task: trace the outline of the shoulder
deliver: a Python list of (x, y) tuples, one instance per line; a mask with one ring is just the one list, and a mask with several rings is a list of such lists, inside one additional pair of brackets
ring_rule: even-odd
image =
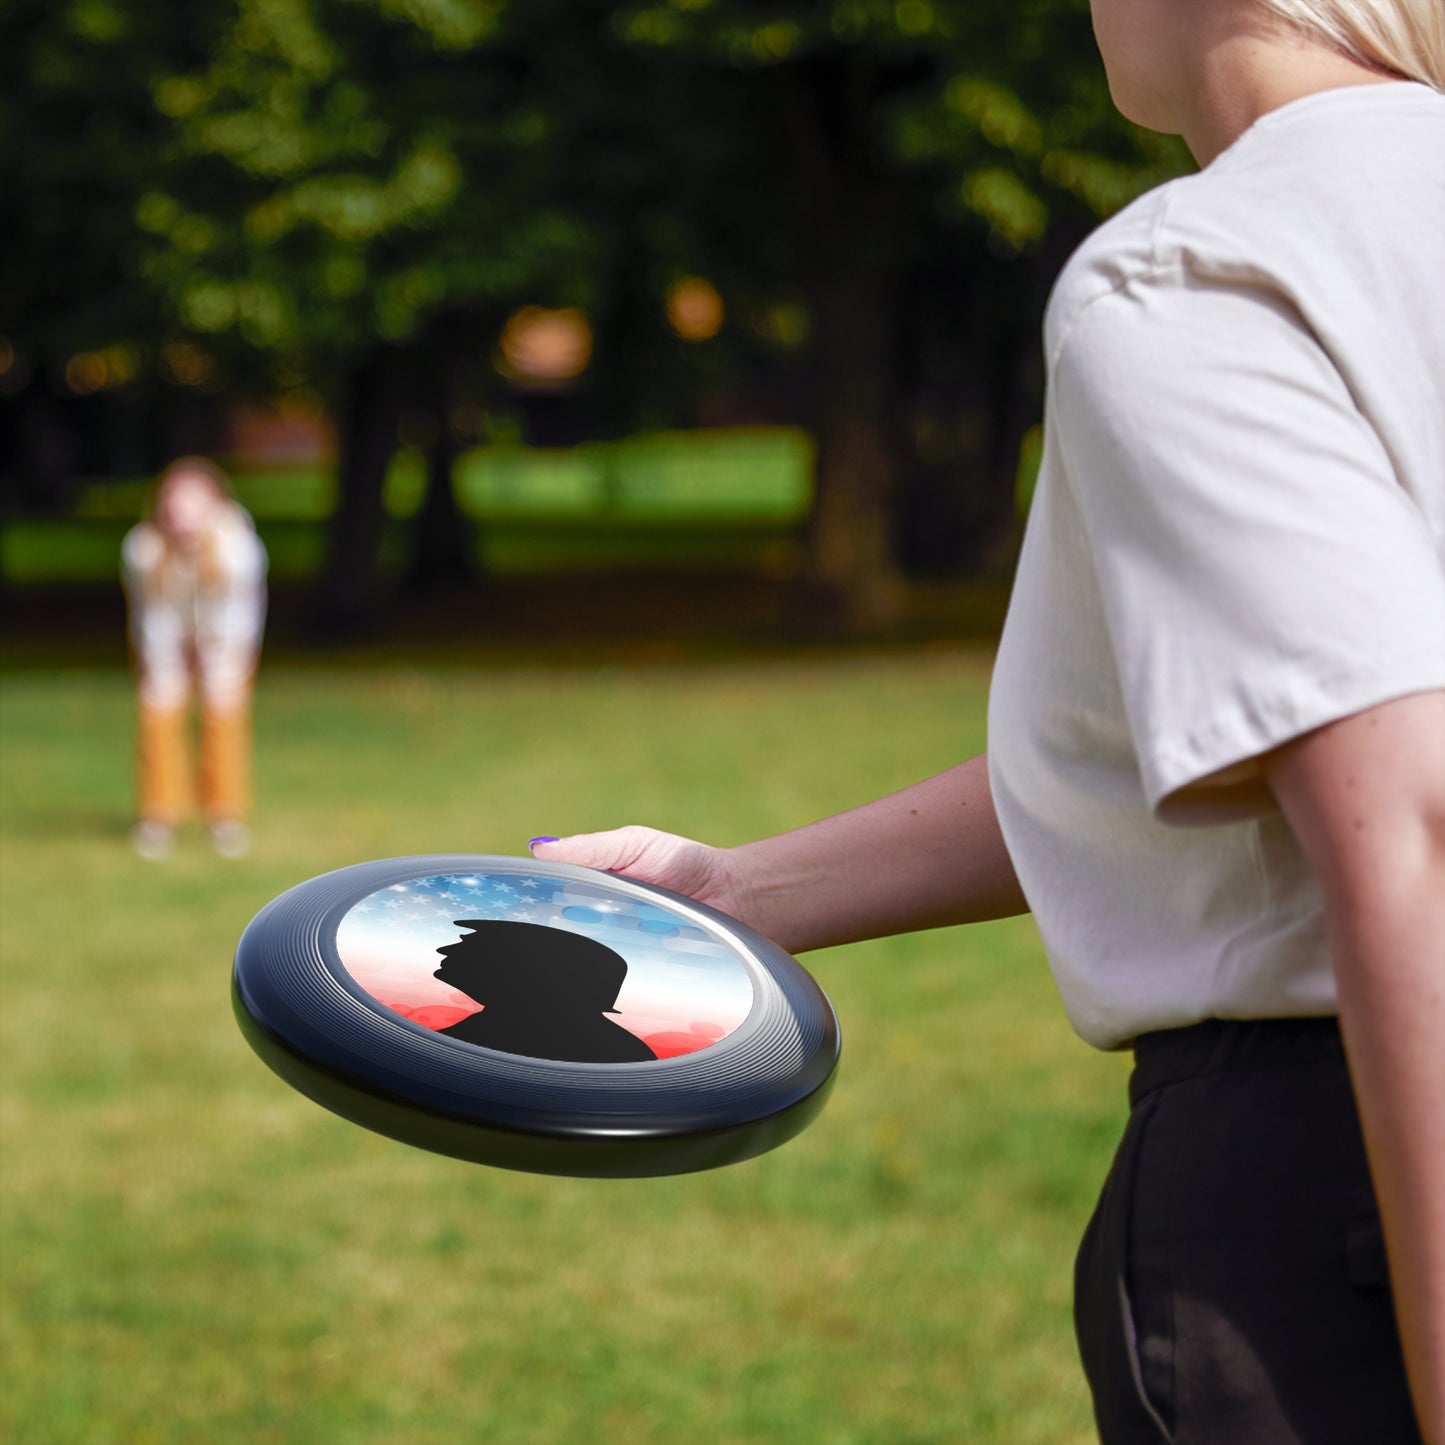
[(1157, 239), (1176, 193), (1193, 178), (1181, 178), (1150, 191), (1100, 226), (1077, 248), (1057, 278), (1048, 303), (1045, 324), (1046, 357), (1053, 363), (1081, 316), (1096, 303), (1123, 290), (1156, 270)]
[(649, 1062), (657, 1060), (659, 1056), (650, 1045), (629, 1030), (611, 1020), (606, 1020), (610, 1027), (605, 1052), (607, 1060), (619, 1062)]
[(266, 552), (248, 512), (240, 504), (233, 503), (228, 508), (216, 534), (216, 551), (227, 572), (242, 576), (264, 570), (266, 563)]
[(1069, 259), (1051, 295), (1046, 322), (1047, 359), (1052, 367), (1082, 319), (1092, 311), (1129, 309), (1100, 303), (1171, 293), (1251, 292), (1313, 321), (1339, 312), (1342, 293), (1379, 286), (1398, 295), (1430, 293), (1439, 289), (1439, 258), (1445, 231), (1445, 97), (1421, 85), (1403, 83), (1314, 94), (1265, 116), (1205, 170), (1158, 186), (1097, 229)]
[(1169, 182), (1144, 195), (1091, 234), (1068, 261), (1050, 297), (1046, 325), (1047, 355), (1052, 365), (1086, 316), (1125, 309), (1110, 302), (1137, 302), (1141, 297), (1210, 288), (1247, 286), (1288, 293), (1293, 263), (1291, 229), (1303, 239), (1308, 223), (1308, 206), (1291, 207), (1293, 214), (1280, 214), (1282, 207), (1248, 194), (1252, 183), (1234, 168), (1217, 162), (1213, 168)]
[(159, 531), (152, 523), (145, 521), (134, 526), (126, 533), (122, 543), (122, 563), (125, 569), (133, 573), (142, 574), (152, 571), (164, 558), (165, 546)]
[(226, 504), (220, 525), (223, 532), (243, 542), (257, 542), (255, 524), (249, 512), (239, 502), (231, 501)]

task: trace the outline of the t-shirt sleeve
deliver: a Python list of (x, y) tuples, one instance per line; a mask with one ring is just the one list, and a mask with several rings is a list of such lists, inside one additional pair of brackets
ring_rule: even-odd
[(161, 561), (164, 549), (152, 525), (146, 521), (135, 525), (124, 535), (121, 552), (121, 575), (127, 592), (135, 601), (143, 591), (146, 580), (154, 571)]
[[(1260, 754), (1310, 730), (1399, 696), (1445, 687), (1445, 579), (1437, 540), (1335, 365), (1294, 308), (1265, 287), (1207, 284), (1172, 276), (1141, 281), (1087, 304), (1058, 347), (1050, 379), (1066, 474), (1082, 515), (1148, 802), (1161, 818), (1181, 822), (1248, 816), (1273, 807), (1256, 765)], [(1413, 479), (1420, 487), (1445, 485), (1445, 478)]]

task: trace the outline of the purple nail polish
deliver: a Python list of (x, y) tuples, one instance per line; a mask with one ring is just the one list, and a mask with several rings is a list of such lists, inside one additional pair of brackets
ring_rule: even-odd
[(549, 843), (559, 841), (558, 837), (552, 836), (541, 836), (530, 839), (528, 845), (529, 849), (540, 843)]

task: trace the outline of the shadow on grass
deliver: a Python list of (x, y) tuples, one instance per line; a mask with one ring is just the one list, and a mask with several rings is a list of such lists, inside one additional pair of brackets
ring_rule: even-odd
[[(308, 587), (288, 582), (271, 587), (264, 665), (326, 666), (428, 665), (575, 667), (766, 658), (967, 644), (990, 647), (996, 644), (1007, 603), (1007, 580), (917, 585), (908, 588), (898, 622), (884, 634), (859, 638), (830, 624), (794, 581), (744, 572), (635, 572), (493, 579), (444, 596), (392, 599), (372, 632), (342, 641), (316, 639), (312, 593)], [(5, 638), (0, 663), (4, 672), (125, 666), (125, 608), (118, 584), (9, 586), (0, 591)]]

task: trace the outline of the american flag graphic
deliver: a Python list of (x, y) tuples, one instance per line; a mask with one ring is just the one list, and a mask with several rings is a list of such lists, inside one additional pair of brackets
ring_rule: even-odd
[(456, 943), (466, 932), (457, 920), (496, 919), (544, 925), (596, 938), (622, 957), (629, 967), (616, 1006), (615, 1021), (644, 1040), (660, 1059), (693, 1052), (726, 1037), (744, 1021), (753, 1003), (752, 979), (735, 951), (724, 940), (663, 905), (640, 901), (600, 883), (565, 881), (523, 872), (430, 875), (385, 887), (356, 904), (343, 918), (336, 940), (339, 957), (354, 980), (382, 1004), (428, 1029), (443, 1029), (478, 1011), (478, 1002), (432, 977), (442, 961), (436, 949)]

